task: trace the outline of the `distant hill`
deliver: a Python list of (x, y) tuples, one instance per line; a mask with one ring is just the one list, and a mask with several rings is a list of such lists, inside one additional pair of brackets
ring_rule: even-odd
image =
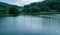
[(10, 14), (16, 13), (14, 14), (18, 13), (17, 12), (25, 14), (37, 14), (41, 13), (39, 14), (44, 13), (53, 12), (54, 13), (55, 12), (60, 13), (60, 0), (46, 0), (42, 2), (35, 2), (28, 5), (23, 6), (23, 7), (15, 5), (8, 4), (6, 3), (0, 2), (0, 14), (5, 13), (5, 14), (10, 12)]
[(25, 5), (24, 8), (31, 9), (32, 11), (31, 7), (39, 7), (37, 8), (41, 9), (41, 11), (49, 11), (47, 10), (51, 11), (49, 10), (54, 11), (55, 10), (56, 11), (60, 11), (60, 0), (46, 0), (42, 2), (38, 2), (32, 3), (29, 5)]
[(44, 0), (46, 1), (50, 1), (48, 2), (55, 1), (60, 1), (60, 0)]
[(0, 2), (0, 7), (2, 8), (6, 8), (11, 6), (11, 5), (6, 3)]

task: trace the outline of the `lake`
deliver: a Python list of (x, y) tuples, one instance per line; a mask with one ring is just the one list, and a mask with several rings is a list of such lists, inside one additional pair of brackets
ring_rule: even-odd
[(27, 15), (22, 15), (15, 17), (8, 17), (10, 16), (4, 17), (0, 17), (0, 35), (60, 35), (60, 14), (56, 14), (54, 15), (41, 15), (37, 16)]

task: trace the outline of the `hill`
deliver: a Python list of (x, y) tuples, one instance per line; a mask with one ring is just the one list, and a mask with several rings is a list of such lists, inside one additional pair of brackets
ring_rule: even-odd
[(0, 7), (2, 8), (6, 8), (11, 6), (11, 5), (6, 3), (0, 2)]
[(23, 8), (21, 6), (13, 5), (6, 3), (0, 2), (0, 15), (3, 14), (16, 14), (20, 13), (20, 9)]
[(53, 13), (57, 12), (55, 13), (60, 12), (60, 0), (46, 0), (42, 2), (38, 2), (32, 3), (29, 5), (25, 5), (23, 11), (27, 13), (36, 13), (34, 14), (39, 13), (43, 13), (41, 12), (47, 13), (47, 12), (51, 13), (52, 11)]

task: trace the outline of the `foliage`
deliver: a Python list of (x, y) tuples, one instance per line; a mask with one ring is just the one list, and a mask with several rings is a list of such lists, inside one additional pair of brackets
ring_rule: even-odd
[(13, 7), (12, 5), (9, 9), (9, 14), (19, 14), (19, 7), (15, 5)]
[(0, 14), (36, 14), (40, 13), (40, 14), (44, 12), (44, 13), (48, 13), (52, 12), (50, 13), (54, 12), (52, 13), (57, 12), (55, 13), (60, 12), (60, 0), (46, 0), (42, 2), (35, 2), (28, 5), (26, 5), (23, 7), (15, 5), (12, 5), (5, 3), (0, 2)]

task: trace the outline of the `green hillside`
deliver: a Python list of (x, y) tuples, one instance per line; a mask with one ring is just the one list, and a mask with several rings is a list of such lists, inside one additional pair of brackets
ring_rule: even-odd
[(23, 7), (15, 5), (8, 4), (6, 3), (0, 2), (0, 14), (60, 14), (60, 0), (46, 0), (42, 2), (35, 2), (28, 5), (23, 6)]

